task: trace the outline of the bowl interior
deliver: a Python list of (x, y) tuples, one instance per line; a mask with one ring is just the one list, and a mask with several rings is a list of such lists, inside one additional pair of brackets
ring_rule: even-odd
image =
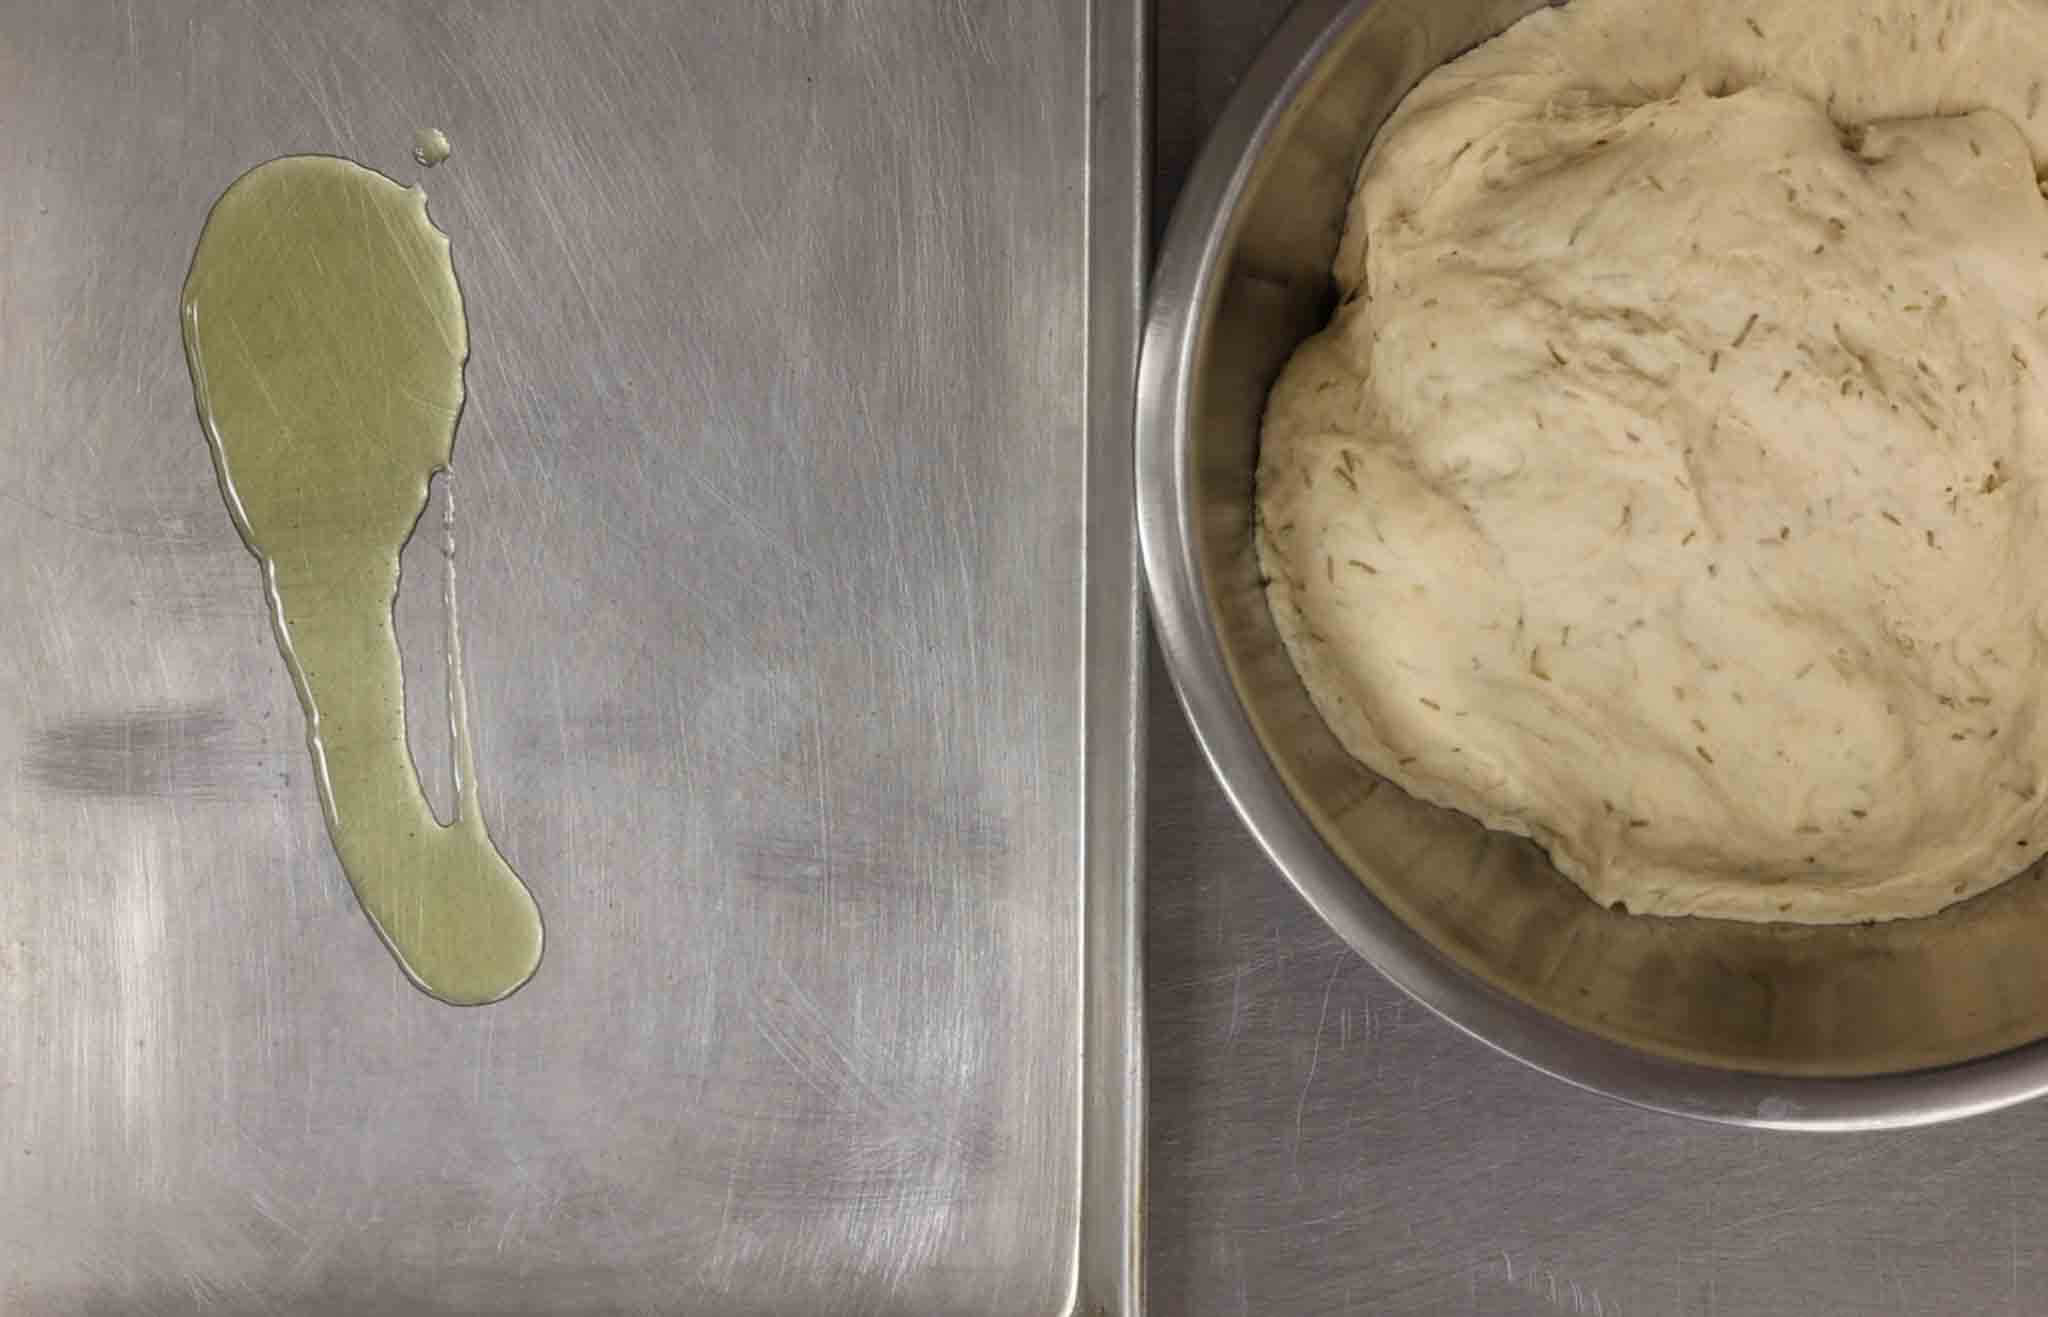
[(1453, 962), (1492, 986), (1578, 1028), (1667, 1057), (1725, 1069), (1789, 1076), (1858, 1076), (1924, 1069), (1983, 1057), (2048, 1036), (2048, 891), (2040, 868), (1932, 918), (1870, 926), (1805, 927), (1632, 917), (1603, 910), (1562, 877), (1534, 844), (1488, 831), (1466, 816), (1418, 802), (1348, 757), (1316, 713), (1272, 625), (1253, 556), (1250, 517), (1260, 418), (1268, 389), (1291, 350), (1325, 323), (1333, 300), (1328, 272), (1362, 149), (1397, 102), (1426, 72), (1538, 7), (1529, 0), (1386, 0), (1358, 11), (1324, 44), (1291, 98), (1273, 115), (1230, 215), (1213, 295), (1190, 356), (1184, 519), (1211, 623), (1239, 699), (1274, 767), (1324, 840), (1378, 900)]

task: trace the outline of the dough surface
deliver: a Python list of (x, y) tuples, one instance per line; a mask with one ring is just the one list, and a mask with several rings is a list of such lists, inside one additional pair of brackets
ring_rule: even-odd
[(1756, 0), (1748, 5), (1579, 0), (1538, 13), (1427, 79), (1398, 107), (1367, 155), (1334, 272), (1344, 299), (1329, 329), (1300, 348), (1270, 396), (1258, 476), (1258, 547), (1276, 623), (1317, 706), (1350, 753), (1415, 795), (1537, 840), (1592, 898), (1639, 913), (1830, 923), (1922, 916), (2004, 881), (2048, 849), (2048, 731), (2042, 716), (2048, 612), (2048, 209), (2036, 180), (2048, 159), (2048, 4), (2037, 0)]

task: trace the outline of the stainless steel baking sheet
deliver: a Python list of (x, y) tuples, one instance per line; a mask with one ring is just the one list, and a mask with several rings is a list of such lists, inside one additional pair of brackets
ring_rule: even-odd
[[(1142, 218), (1140, 4), (755, 0), (751, 3), (0, 2), (0, 1204), (0, 1311), (31, 1313), (1135, 1313), (1141, 1135), (1135, 812), (1137, 614), (1129, 529), (1128, 385)], [(178, 290), (208, 205), (243, 169), (286, 152), (337, 152), (426, 188), (464, 290), (473, 348), (455, 453), (462, 629), (482, 801), (498, 844), (542, 902), (549, 944), (537, 978), (501, 1005), (455, 1010), (410, 987), (360, 915), (324, 835), (296, 700), (202, 443), (178, 339)], [(412, 543), (398, 612), (415, 749), (430, 783), (444, 777), (437, 535)], [(410, 159), (418, 130), (444, 129), (454, 156), (429, 172)]]

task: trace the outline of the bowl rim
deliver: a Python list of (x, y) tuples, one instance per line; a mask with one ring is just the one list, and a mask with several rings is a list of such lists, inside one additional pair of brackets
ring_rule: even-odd
[(1325, 923), (1367, 962), (1425, 1008), (1489, 1047), (1573, 1086), (1651, 1110), (1731, 1125), (1794, 1131), (1853, 1131), (1919, 1127), (1995, 1111), (2048, 1093), (2048, 1040), (1942, 1068), (1844, 1078), (1795, 1077), (1722, 1069), (1665, 1058), (1581, 1030), (1477, 979), (1394, 915), (1328, 844), (1289, 791), (1255, 731), (1227, 665), (1198, 560), (1190, 428), (1195, 372), (1248, 196), (1265, 154), (1295, 103), (1375, 0), (1301, 0), (1273, 35), (1234, 93), (1188, 174), (1157, 254), (1140, 352), (1134, 432), (1138, 531), (1154, 622), (1168, 670), (1200, 748), (1236, 811), (1272, 863)]

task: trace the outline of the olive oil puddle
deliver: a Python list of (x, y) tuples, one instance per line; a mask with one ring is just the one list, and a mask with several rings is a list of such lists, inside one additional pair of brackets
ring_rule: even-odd
[(208, 215), (183, 293), (183, 334), (199, 412), (233, 522), (261, 565), (276, 636), (307, 716), (309, 745), (328, 830), (340, 862), (366, 914), (413, 983), (446, 1003), (468, 1005), (498, 1001), (522, 986), (537, 968), (545, 941), (540, 913), (529, 891), (495, 848), (479, 809), (453, 585), (452, 519), (444, 524), (448, 697), (456, 788), (455, 819), (444, 827), (430, 810), (407, 745), (401, 663), (394, 622), (401, 553), (426, 505), (432, 478), (448, 469), (464, 391), (467, 326), (445, 236), (428, 220), (424, 194), (343, 158), (293, 155), (258, 166), (231, 184)]

